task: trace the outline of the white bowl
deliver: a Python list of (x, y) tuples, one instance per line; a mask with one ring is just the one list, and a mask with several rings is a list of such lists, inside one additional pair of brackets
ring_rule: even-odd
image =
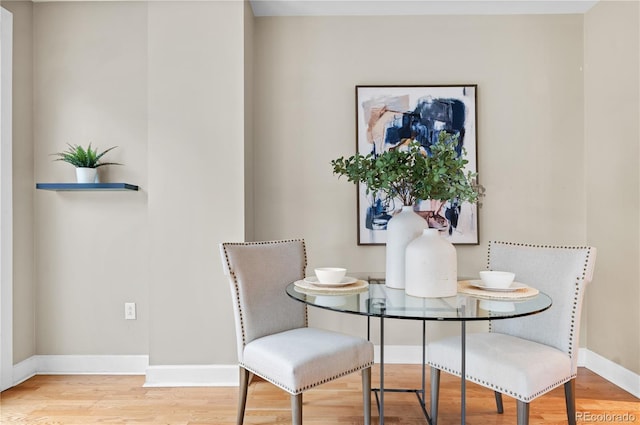
[(479, 274), (482, 281), (486, 287), (493, 288), (497, 288), (504, 289), (509, 287), (513, 283), (515, 276), (515, 274), (511, 272), (499, 271), (480, 271)]
[(317, 278), (320, 283), (328, 284), (333, 283), (338, 283), (342, 281), (346, 274), (346, 268), (325, 267), (323, 268), (316, 268), (315, 273)]

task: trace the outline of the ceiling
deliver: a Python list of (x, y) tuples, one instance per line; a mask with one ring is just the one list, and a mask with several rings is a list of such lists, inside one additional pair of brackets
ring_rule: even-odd
[(494, 15), (517, 14), (583, 14), (596, 4), (598, 0), (588, 1), (582, 0), (437, 0), (250, 0), (255, 16), (364, 16), (387, 15)]

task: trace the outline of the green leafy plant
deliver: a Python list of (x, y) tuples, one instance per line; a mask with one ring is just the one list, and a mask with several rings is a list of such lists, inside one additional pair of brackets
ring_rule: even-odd
[(339, 176), (346, 176), (349, 182), (361, 182), (366, 185), (367, 194), (381, 192), (389, 198), (398, 198), (407, 206), (415, 204), (417, 200), (434, 200), (449, 201), (455, 199), (472, 202), (478, 201), (479, 189), (474, 183), (477, 173), (465, 172), (464, 167), (469, 162), (457, 153), (458, 137), (441, 131), (437, 142), (431, 145), (429, 154), (415, 141), (410, 141), (406, 147), (393, 149), (377, 155), (369, 154), (365, 156), (357, 154), (347, 158), (341, 157), (332, 161), (333, 173)]
[(122, 165), (115, 162), (100, 162), (101, 158), (107, 153), (118, 146), (115, 146), (107, 149), (99, 153), (97, 150), (92, 148), (90, 143), (86, 149), (79, 145), (74, 145), (68, 144), (68, 149), (65, 151), (52, 154), (58, 157), (56, 160), (66, 162), (80, 168), (96, 168), (107, 165)]

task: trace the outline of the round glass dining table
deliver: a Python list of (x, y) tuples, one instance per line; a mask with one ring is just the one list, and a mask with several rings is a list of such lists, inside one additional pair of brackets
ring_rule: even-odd
[[(303, 288), (291, 283), (286, 288), (286, 293), (293, 299), (311, 306), (342, 313), (367, 316), (368, 320), (367, 338), (370, 339), (370, 318), (378, 318), (380, 322), (380, 388), (374, 389), (379, 411), (380, 425), (384, 425), (384, 392), (415, 392), (427, 421), (431, 423), (425, 402), (425, 368), (426, 358), (425, 353), (426, 321), (455, 321), (461, 323), (461, 346), (462, 366), (461, 375), (465, 377), (465, 354), (466, 322), (509, 319), (540, 313), (552, 306), (552, 301), (549, 296), (541, 292), (525, 298), (507, 298), (507, 294), (491, 293), (487, 292), (487, 296), (466, 294), (459, 292), (456, 296), (444, 298), (424, 298), (407, 295), (403, 289), (391, 289), (382, 283), (385, 281), (371, 279), (366, 286), (363, 281), (360, 288), (353, 289), (346, 287), (313, 289)], [(422, 389), (384, 389), (384, 319), (419, 320), (423, 321), (422, 338)], [(466, 386), (465, 379), (461, 379), (461, 423), (466, 424)]]

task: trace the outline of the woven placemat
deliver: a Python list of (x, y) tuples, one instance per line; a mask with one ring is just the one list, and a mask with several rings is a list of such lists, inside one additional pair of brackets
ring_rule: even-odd
[(514, 291), (508, 292), (490, 291), (492, 290), (480, 289), (471, 285), (471, 281), (465, 280), (458, 282), (458, 293), (472, 295), (481, 298), (491, 299), (512, 300), (533, 297), (540, 292), (536, 289), (528, 286)]
[(307, 294), (332, 295), (343, 295), (357, 293), (366, 291), (369, 284), (363, 280), (359, 280), (352, 284), (338, 287), (331, 287), (319, 286), (306, 282), (303, 280), (299, 280), (294, 283), (296, 291)]

